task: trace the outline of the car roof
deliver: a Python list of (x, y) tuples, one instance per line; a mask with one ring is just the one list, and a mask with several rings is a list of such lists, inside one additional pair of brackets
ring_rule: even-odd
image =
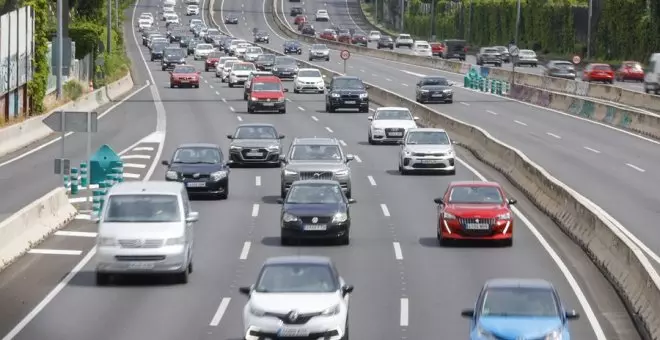
[(484, 286), (486, 288), (509, 288), (513, 287), (520, 288), (542, 288), (547, 289), (554, 290), (554, 286), (549, 282), (545, 280), (541, 279), (535, 279), (513, 278), (496, 278), (487, 281)]
[(259, 82), (277, 83), (281, 83), (281, 82), (280, 78), (276, 77), (277, 76), (260, 75), (253, 78), (254, 83)]
[(183, 184), (179, 182), (169, 181), (129, 181), (118, 183), (110, 188), (109, 194), (146, 194), (150, 193), (155, 194), (179, 194), (182, 192)]
[(332, 265), (332, 261), (329, 257), (319, 256), (306, 255), (302, 256), (281, 256), (268, 258), (264, 263), (264, 265), (292, 264), (323, 264), (328, 266)]
[(333, 79), (351, 79), (362, 80), (358, 77), (354, 76), (347, 76), (343, 75), (345, 76), (334, 76)]
[(386, 110), (400, 110), (411, 111), (407, 108), (403, 107), (379, 107), (376, 109), (376, 113), (377, 111)]
[(408, 130), (407, 128), (407, 133), (416, 132), (440, 132), (447, 133), (446, 130), (439, 128), (409, 128)]
[(303, 137), (301, 138), (295, 138), (292, 144), (297, 145), (330, 145), (339, 144), (338, 140), (336, 138), (322, 137)]
[(186, 143), (184, 144), (180, 144), (177, 148), (177, 149), (184, 148), (215, 148), (220, 149), (219, 145), (210, 143)]
[(243, 127), (271, 127), (275, 128), (273, 124), (265, 123), (247, 123), (245, 124), (241, 124), (237, 126), (237, 129)]
[(299, 72), (302, 71), (316, 71), (320, 72), (321, 71), (316, 68), (302, 68), (298, 70)]
[(448, 79), (444, 76), (438, 76), (432, 75), (434, 76), (425, 76), (421, 78), (423, 79)]
[(314, 185), (323, 185), (321, 184), (330, 185), (340, 185), (338, 181), (332, 180), (298, 180), (293, 182), (292, 186), (301, 185), (305, 185), (309, 184)]
[(485, 182), (483, 181), (453, 181), (448, 185), (452, 187), (457, 186), (473, 186), (490, 187), (494, 187), (501, 188), (501, 186), (499, 183), (490, 181)]

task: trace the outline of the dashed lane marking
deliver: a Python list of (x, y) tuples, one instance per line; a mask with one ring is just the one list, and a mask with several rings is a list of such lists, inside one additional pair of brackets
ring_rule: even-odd
[(154, 151), (154, 148), (152, 147), (135, 147), (137, 148), (133, 148), (132, 151)]
[(558, 135), (550, 132), (546, 132), (546, 134), (557, 139), (561, 139), (561, 136)]
[(124, 178), (137, 179), (141, 177), (141, 175), (140, 174), (128, 173), (124, 172), (123, 175)]
[(124, 155), (119, 158), (124, 159), (144, 159), (148, 160), (152, 158), (151, 157), (150, 155), (146, 155), (137, 154), (133, 155)]
[(37, 248), (33, 249), (30, 249), (27, 253), (34, 254), (57, 255), (71, 255), (78, 256), (82, 254), (82, 250), (71, 250), (49, 249), (42, 249)]
[(377, 185), (374, 178), (370, 175), (367, 176), (368, 180), (372, 186), (376, 186)]
[(343, 146), (347, 146), (347, 143), (345, 141), (341, 140), (339, 140), (340, 144)]
[(386, 204), (380, 204), (381, 209), (384, 216), (386, 217), (390, 217), (390, 213), (388, 208)]
[(333, 130), (331, 128), (327, 127), (324, 128), (328, 131), (328, 132), (333, 133)]
[(354, 159), (359, 163), (362, 163), (362, 161), (360, 157), (356, 155), (354, 155)]
[(320, 120), (315, 116), (311, 116), (311, 119), (318, 122)]
[(210, 323), (210, 326), (217, 327), (226, 311), (231, 300), (231, 298), (226, 297), (222, 299), (220, 304)]
[(55, 233), (56, 236), (66, 236), (79, 237), (94, 238), (98, 235), (97, 234), (96, 232), (89, 232), (69, 231), (65, 231), (61, 230), (56, 232)]
[(240, 254), (239, 257), (240, 260), (246, 260), (248, 257), (249, 251), (251, 247), (251, 242), (247, 241), (244, 244)]
[(251, 216), (253, 217), (257, 217), (259, 213), (259, 204), (253, 204), (252, 211), (252, 212)]
[(261, 186), (261, 176), (256, 176), (255, 179), (255, 185), (257, 186)]
[(393, 242), (393, 246), (396, 260), (403, 260), (403, 256), (401, 246), (399, 242)]
[(133, 168), (144, 169), (146, 168), (146, 164), (127, 163), (124, 163), (123, 166), (125, 168)]

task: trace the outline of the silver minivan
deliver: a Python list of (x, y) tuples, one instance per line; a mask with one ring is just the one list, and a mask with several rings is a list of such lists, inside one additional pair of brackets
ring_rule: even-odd
[(649, 59), (649, 63), (645, 71), (644, 82), (644, 89), (645, 93), (655, 93), (656, 95), (660, 95), (660, 53), (653, 53)]
[(198, 219), (198, 213), (192, 211), (186, 188), (179, 182), (152, 181), (144, 182), (122, 182), (109, 189), (98, 222), (96, 280), (98, 285), (105, 285), (109, 283), (112, 275), (129, 274), (172, 274), (181, 283), (187, 283), (189, 274), (193, 272), (193, 225)]

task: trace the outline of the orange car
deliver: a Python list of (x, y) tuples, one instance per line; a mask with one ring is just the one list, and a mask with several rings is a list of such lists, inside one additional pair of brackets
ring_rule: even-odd
[(644, 71), (641, 64), (635, 61), (624, 61), (620, 67), (616, 72), (615, 80), (623, 82), (629, 80), (643, 82), (644, 80)]
[(594, 63), (592, 64), (588, 64), (584, 70), (582, 76), (582, 81), (589, 82), (594, 82), (592, 81), (608, 83), (612, 84), (614, 81), (614, 72), (609, 64), (600, 64)]

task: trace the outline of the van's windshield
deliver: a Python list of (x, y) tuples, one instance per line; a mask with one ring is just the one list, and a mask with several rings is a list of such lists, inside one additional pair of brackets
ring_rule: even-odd
[(163, 194), (118, 194), (111, 195), (108, 201), (108, 209), (102, 222), (121, 223), (152, 223), (175, 222), (181, 221), (178, 199), (177, 195)]

